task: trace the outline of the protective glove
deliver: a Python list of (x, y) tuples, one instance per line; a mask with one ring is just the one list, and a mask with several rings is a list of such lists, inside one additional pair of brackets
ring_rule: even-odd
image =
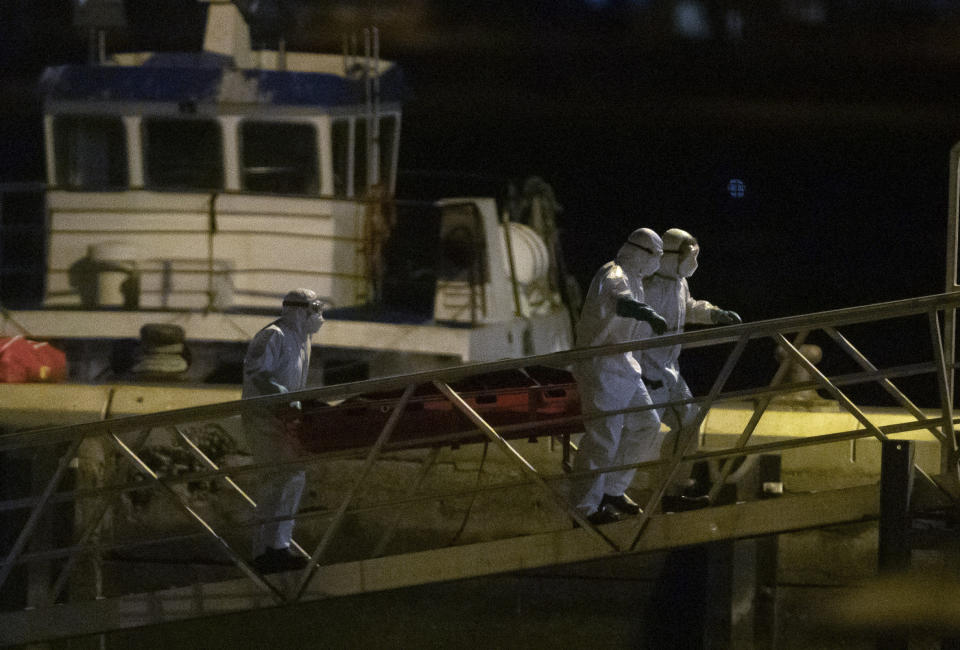
[(302, 406), (301, 402), (298, 400), (289, 403), (288, 408), (282, 409), (279, 413), (279, 417), (283, 424), (287, 435), (295, 437), (299, 434), (303, 427)]
[(287, 387), (277, 382), (270, 372), (265, 371), (261, 371), (250, 376), (250, 380), (257, 389), (259, 395), (266, 395), (279, 394), (289, 392)]
[(736, 312), (720, 309), (716, 309), (711, 312), (711, 320), (713, 324), (720, 325), (730, 325), (742, 323), (742, 320)]
[(657, 312), (645, 304), (628, 298), (621, 298), (617, 300), (616, 311), (617, 315), (632, 318), (649, 323), (655, 334), (660, 335), (664, 333), (667, 329), (667, 323)]

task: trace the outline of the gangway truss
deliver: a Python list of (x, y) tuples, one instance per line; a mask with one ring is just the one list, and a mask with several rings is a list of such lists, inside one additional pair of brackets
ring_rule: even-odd
[[(639, 341), (310, 389), (293, 393), (0, 436), (0, 459), (30, 458), (32, 490), (0, 501), (0, 514), (10, 532), (0, 564), (0, 643), (19, 644), (388, 589), (679, 547), (691, 544), (780, 533), (877, 518), (881, 510), (878, 484), (870, 483), (663, 515), (661, 499), (680, 467), (694, 461), (732, 459), (838, 442), (923, 435), (940, 447), (940, 473), (922, 479), (957, 502), (958, 448), (953, 406), (954, 362), (940, 330), (960, 304), (960, 294), (950, 293), (663, 336)], [(719, 368), (693, 399), (655, 404), (660, 409), (693, 401), (700, 407), (696, 426), (685, 431), (672, 454), (658, 461), (578, 473), (562, 472), (561, 453), (570, 453), (585, 418), (605, 415), (581, 411), (575, 384), (564, 369), (594, 357), (677, 344), (713, 359)], [(267, 472), (306, 470), (315, 498), (296, 515), (296, 546), (310, 562), (303, 571), (263, 575), (250, 564), (250, 531), (267, 519), (257, 513), (253, 486)], [(305, 452), (293, 460), (273, 464), (241, 463), (212, 454), (203, 439), (211, 430), (238, 431), (241, 412), (269, 410), (289, 418), (291, 435), (299, 436)], [(596, 527), (572, 509), (564, 494), (570, 480), (634, 466), (657, 478), (646, 489), (642, 515)], [(760, 443), (751, 439), (773, 398), (813, 389), (824, 391), (857, 422), (853, 429)], [(749, 423), (723, 448), (699, 448), (699, 428), (713, 405), (748, 404)], [(854, 332), (879, 325), (901, 334), (897, 364), (874, 363), (854, 343)], [(797, 348), (813, 334), (840, 351), (849, 366), (828, 373), (811, 364)], [(902, 417), (880, 421), (850, 396), (864, 387), (879, 387), (900, 406)], [(475, 449), (476, 476), (440, 475), (442, 455), (457, 447)], [(764, 375), (771, 347), (782, 349), (810, 374), (810, 381), (788, 383), (785, 367)], [(192, 463), (166, 463), (147, 447), (148, 438), (162, 431)], [(920, 408), (897, 385), (923, 377), (932, 389), (922, 397), (937, 409)], [(163, 526), (151, 517), (126, 517), (144, 502), (164, 514)], [(458, 530), (439, 520), (438, 511), (465, 512)], [(496, 455), (506, 470), (493, 479), (481, 470)], [(92, 457), (102, 470), (83, 481), (83, 466)], [(470, 516), (478, 501), (488, 505), (487, 516)], [(703, 380), (707, 363), (686, 368)], [(718, 480), (710, 496), (715, 500), (724, 481)], [(292, 399), (302, 403), (302, 412), (290, 410)]]

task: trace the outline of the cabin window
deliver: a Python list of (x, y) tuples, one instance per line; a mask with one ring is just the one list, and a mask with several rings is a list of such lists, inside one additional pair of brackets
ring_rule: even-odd
[(246, 121), (241, 126), (242, 188), (247, 191), (286, 194), (317, 194), (319, 190), (316, 139), (315, 131), (312, 125), (307, 124)]
[(394, 175), (393, 163), (394, 159), (394, 149), (396, 145), (397, 119), (395, 115), (388, 115), (381, 118), (379, 130), (379, 151), (380, 181), (385, 187), (389, 189)]
[[(367, 122), (365, 118), (361, 117), (352, 120), (342, 119), (334, 121), (332, 125), (332, 138), (334, 185), (334, 193), (338, 196), (363, 196), (369, 187)], [(380, 182), (386, 186), (390, 185), (394, 175), (393, 163), (397, 131), (397, 118), (394, 114), (380, 118), (379, 137), (379, 158), (376, 162), (378, 165)], [(349, 184), (348, 172), (352, 171), (352, 185)], [(350, 133), (352, 124), (353, 129), (352, 148)]]
[(219, 124), (212, 120), (151, 118), (144, 121), (145, 170), (147, 186), (161, 189), (190, 189), (215, 190), (223, 188), (223, 177), (222, 135)]
[(354, 155), (353, 166), (354, 175), (353, 179), (353, 191), (355, 196), (363, 196), (367, 188), (367, 132), (365, 119), (357, 119), (354, 123), (354, 147), (353, 151)]
[(71, 188), (94, 189), (124, 189), (128, 183), (127, 159), (124, 128), (120, 117), (90, 116), (61, 116), (54, 120), (54, 131), (57, 184)]
[(332, 124), (331, 128), (334, 195), (340, 197), (348, 197), (348, 175), (350, 136), (350, 124), (348, 120), (335, 120)]

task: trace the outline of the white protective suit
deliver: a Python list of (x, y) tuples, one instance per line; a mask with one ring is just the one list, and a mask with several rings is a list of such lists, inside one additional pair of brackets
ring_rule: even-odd
[[(659, 270), (643, 280), (646, 302), (667, 321), (667, 334), (683, 333), (685, 324), (731, 324), (740, 322), (740, 318), (733, 312), (725, 311), (704, 300), (696, 300), (691, 296), (687, 280), (696, 271), (699, 248), (694, 237), (681, 229), (673, 228), (663, 234), (664, 253)], [(682, 346), (678, 345), (644, 350), (641, 360), (644, 379), (654, 403), (686, 399), (693, 396), (680, 373), (678, 361)], [(672, 438), (695, 420), (699, 411), (697, 405), (690, 403), (658, 409), (659, 418), (670, 428)]]
[[(619, 343), (651, 337), (653, 331), (648, 323), (629, 317), (617, 315), (617, 302), (621, 297), (644, 302), (643, 277), (654, 272), (659, 264), (662, 247), (660, 237), (648, 229), (638, 229), (620, 249), (615, 260), (607, 263), (595, 274), (585, 298), (581, 317), (576, 328), (576, 346), (583, 347)], [(636, 463), (657, 458), (661, 440), (659, 419), (653, 409), (630, 413), (591, 418), (585, 421), (585, 432), (574, 460), (573, 471), (587, 471), (616, 465)], [(642, 380), (641, 365), (632, 352), (617, 355), (598, 357), (576, 363), (574, 368), (584, 412), (610, 411), (652, 404)], [(569, 497), (579, 512), (587, 517), (598, 509), (605, 494), (621, 496), (633, 480), (635, 470), (625, 470), (572, 482)]]
[[(284, 297), (282, 317), (260, 330), (250, 342), (244, 361), (242, 398), (249, 398), (301, 390), (306, 387), (310, 359), (311, 337), (322, 325), (322, 305), (314, 291), (297, 288)], [(299, 447), (280, 419), (270, 409), (244, 411), (242, 419), (244, 435), (256, 463), (274, 463), (293, 459), (298, 455)], [(305, 483), (305, 471), (291, 471), (282, 467), (264, 471), (261, 476), (257, 494), (258, 517), (266, 519), (294, 515), (298, 509)], [(275, 549), (289, 548), (294, 524), (293, 519), (261, 525), (253, 534), (253, 557), (261, 555), (267, 547)]]

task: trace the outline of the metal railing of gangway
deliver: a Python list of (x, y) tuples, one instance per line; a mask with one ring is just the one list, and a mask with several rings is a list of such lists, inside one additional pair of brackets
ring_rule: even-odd
[[(569, 530), (571, 518), (595, 541), (598, 556), (634, 551), (681, 465), (698, 460), (732, 458), (870, 437), (880, 440), (902, 433), (926, 430), (941, 448), (941, 482), (955, 499), (958, 480), (958, 448), (953, 409), (953, 364), (947, 361), (940, 323), (960, 305), (960, 294), (951, 293), (695, 331), (620, 344), (462, 366), (252, 399), (0, 436), (0, 457), (47, 454), (46, 475), (33, 477), (34, 492), (0, 502), (0, 516), (20, 519), (0, 562), (0, 590), (8, 588), (10, 576), (18, 566), (44, 564), (52, 568), (31, 590), (30, 607), (45, 607), (62, 600), (80, 558), (100, 558), (123, 550), (168, 547), (179, 549), (210, 541), (234, 578), (242, 574), (261, 594), (260, 605), (294, 602), (315, 596), (308, 588), (318, 567), (348, 558), (383, 556), (390, 545), (400, 519), (414, 508), (456, 499), (470, 500), (467, 517), (478, 496), (526, 490), (551, 497), (555, 515), (545, 527)], [(526, 457), (508, 438), (519, 430), (524, 437), (541, 435), (613, 413), (569, 413), (528, 424), (491, 425), (465, 398), (457, 382), (484, 375), (539, 366), (560, 369), (591, 358), (679, 344), (686, 349), (716, 349), (726, 357), (706, 393), (688, 399), (654, 404), (645, 408), (662, 408), (693, 402), (700, 407), (695, 421), (684, 429), (671, 455), (660, 460), (569, 474)], [(191, 436), (189, 425), (236, 420), (243, 412), (283, 408), (293, 400), (364, 405), (357, 397), (374, 400), (386, 420), (351, 448), (327, 454), (307, 454), (282, 462), (225, 466), (207, 455)], [(186, 485), (223, 480), (245, 509), (255, 509), (255, 501), (240, 484), (254, 484), (261, 472), (316, 468), (332, 462), (349, 462), (348, 480), (331, 500), (336, 505), (302, 509), (295, 517), (301, 538), (297, 547), (310, 561), (294, 580), (278, 581), (257, 571), (238, 548), (253, 527), (284, 519), (206, 513), (187, 497)], [(566, 501), (564, 483), (626, 468), (658, 469), (658, 479), (627, 543), (592, 525)], [(854, 429), (789, 440), (750, 444), (750, 438), (774, 396), (813, 388), (824, 390), (858, 423)], [(483, 484), (479, 470), (475, 485), (427, 489), (428, 476), (435, 468), (439, 448), (478, 440), (478, 435), (518, 470), (505, 481)], [(898, 319), (926, 320), (922, 337), (898, 344), (926, 354), (923, 360), (880, 369), (838, 329)], [(107, 534), (109, 515), (125, 500), (148, 489), (165, 494), (193, 529), (142, 530), (122, 538)], [(474, 428), (392, 441), (391, 436), (415, 404), (424, 385), (441, 394)], [(752, 400), (753, 412), (747, 425), (730, 448), (697, 451), (698, 432), (711, 406), (719, 403)], [(766, 384), (726, 388), (735, 369), (759, 359), (758, 347), (772, 342), (809, 373), (810, 381), (785, 383), (786, 364)], [(159, 429), (172, 433), (199, 463), (200, 470), (163, 476), (143, 453), (148, 436)], [(379, 462), (389, 454), (425, 452), (401, 496), (370, 501)], [(118, 459), (93, 487), (64, 488), (64, 480), (84, 444), (99, 444)], [(798, 346), (814, 331), (822, 331), (859, 369), (828, 377), (802, 355)], [(849, 385), (879, 385), (913, 420), (880, 425), (844, 391)], [(86, 505), (85, 519), (58, 544), (43, 523), (52, 504)], [(939, 404), (934, 416), (914, 404), (893, 380), (932, 374)], [(367, 517), (376, 531), (364, 549), (345, 531), (348, 518)], [(421, 536), (395, 552), (445, 547), (452, 542), (447, 535)], [(109, 598), (137, 587), (117, 586), (117, 594), (105, 593), (102, 584), (92, 598)], [(733, 462), (727, 463), (710, 496), (714, 498)], [(494, 529), (483, 534), (494, 539), (518, 533)], [(135, 471), (141, 480), (131, 480), (123, 471)]]

